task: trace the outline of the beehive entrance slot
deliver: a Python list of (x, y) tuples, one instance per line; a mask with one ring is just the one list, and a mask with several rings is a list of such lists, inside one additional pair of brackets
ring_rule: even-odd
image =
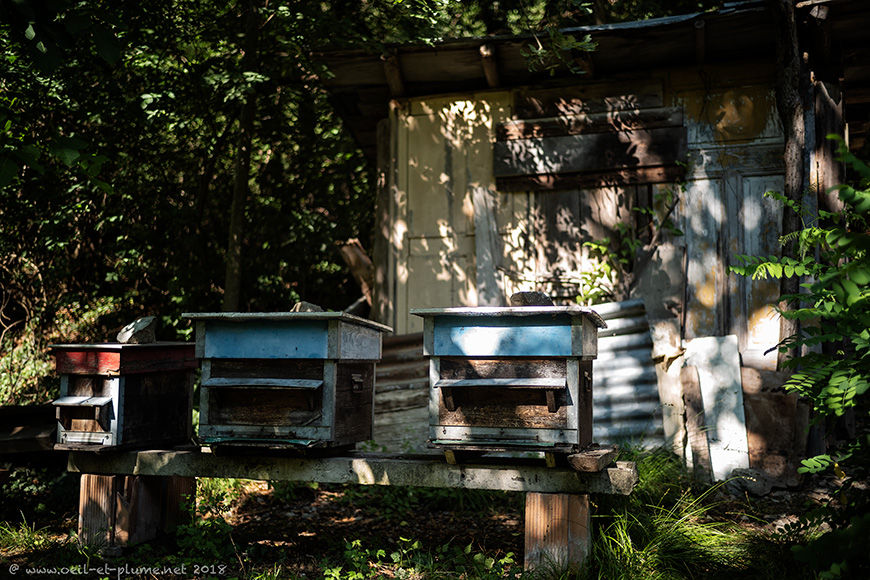
[(513, 390), (523, 390), (544, 391), (546, 398), (548, 411), (555, 414), (558, 410), (556, 393), (565, 389), (567, 385), (565, 378), (482, 378), (480, 379), (440, 379), (435, 383), (435, 387), (441, 389), (445, 406), (450, 411), (456, 411), (456, 395), (466, 390), (474, 388), (501, 388)]
[(111, 418), (110, 411), (112, 401), (111, 397), (68, 396), (57, 399), (53, 403), (56, 409), (56, 417), (66, 431), (85, 431), (89, 432), (104, 431), (109, 431)]

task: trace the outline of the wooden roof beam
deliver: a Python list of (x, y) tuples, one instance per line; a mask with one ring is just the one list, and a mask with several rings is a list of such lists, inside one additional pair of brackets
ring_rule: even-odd
[(490, 44), (483, 44), (479, 48), (483, 70), (486, 78), (487, 84), (489, 88), (496, 88), (500, 86), (500, 79), (499, 77), (497, 61), (495, 57), (495, 47)]
[(381, 58), (387, 83), (392, 97), (397, 98), (405, 96), (406, 92), (398, 55), (394, 52), (383, 53)]
[(700, 19), (694, 22), (695, 36), (696, 60), (696, 64), (703, 64), (706, 59), (706, 24), (704, 20)]

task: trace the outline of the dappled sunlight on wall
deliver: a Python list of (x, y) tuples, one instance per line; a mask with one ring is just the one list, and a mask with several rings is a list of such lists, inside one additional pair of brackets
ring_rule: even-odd
[(680, 209), (688, 257), (684, 336), (688, 338), (737, 334), (744, 362), (770, 368), (775, 364), (775, 356), (763, 356), (764, 352), (778, 342), (779, 322), (771, 304), (778, 294), (778, 283), (774, 281), (753, 281), (730, 274), (729, 267), (739, 263), (738, 255), (779, 255), (782, 208), (763, 194), (769, 190), (782, 190), (782, 134), (771, 90), (764, 84), (709, 90), (718, 80), (702, 75), (703, 87), (679, 92), (677, 96), (689, 119), (689, 163), (685, 188), (685, 199)]
[(499, 261), (503, 250), (500, 238), (483, 240), (475, 232), (482, 215), (479, 207), (489, 205), (486, 214), (498, 212), (498, 202), (493, 183), (491, 153), (493, 119), (500, 121), (508, 116), (507, 96), (495, 94), (484, 97), (472, 96), (413, 100), (398, 113), (394, 129), (397, 142), (397, 157), (394, 196), (408, 202), (394, 206), (394, 220), (403, 220), (407, 225), (402, 241), (392, 239), (393, 249), (408, 276), (398, 279), (395, 294), (397, 333), (419, 331), (420, 320), (406, 314), (411, 308), (477, 304), (503, 294), (500, 277), (484, 281), (478, 276), (476, 265), (483, 255)]

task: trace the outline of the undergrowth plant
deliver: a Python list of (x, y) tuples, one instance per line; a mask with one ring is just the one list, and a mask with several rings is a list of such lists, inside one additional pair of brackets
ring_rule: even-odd
[(651, 207), (634, 207), (629, 219), (615, 224), (613, 234), (598, 240), (587, 240), (583, 245), (587, 250), (590, 263), (581, 274), (579, 293), (576, 300), (579, 304), (592, 305), (609, 301), (626, 299), (635, 280), (635, 267), (643, 267), (643, 262), (649, 258), (662, 234), (682, 236), (682, 232), (670, 217), (679, 202), (683, 185), (678, 184), (655, 193)]
[(645, 449), (629, 446), (621, 451), (621, 458), (636, 462), (639, 478), (635, 491), (628, 497), (598, 496), (594, 502), (591, 554), (579, 576), (562, 573), (561, 578), (632, 580), (637, 578), (680, 579), (742, 577), (775, 579), (786, 577), (796, 579), (813, 577), (800, 571), (788, 547), (806, 538), (805, 530), (797, 530), (783, 550), (783, 539), (771, 537), (770, 532), (749, 530), (723, 517), (727, 495), (722, 492), (723, 483), (703, 487), (693, 480), (679, 458), (664, 448)]
[(765, 193), (800, 215), (804, 225), (800, 231), (786, 233), (781, 239), (782, 243), (795, 242), (797, 256), (738, 256), (744, 264), (730, 268), (735, 273), (755, 279), (796, 277), (803, 280), (801, 293), (779, 297), (789, 308), (777, 308), (784, 318), (800, 321), (799, 331), (777, 345), (779, 351), (790, 355), (785, 365), (794, 372), (784, 386), (810, 404), (816, 421), (830, 421), (853, 411), (858, 419), (855, 436), (821, 454), (803, 460), (798, 472), (812, 474), (828, 471), (845, 481), (838, 502), (825, 512), (825, 519), (834, 529), (796, 552), (797, 557), (816, 566), (825, 579), (856, 573), (857, 568), (868, 572), (865, 544), (870, 520), (867, 515), (868, 495), (853, 487), (854, 479), (850, 475), (867, 476), (870, 431), (867, 427), (869, 404), (867, 393), (870, 388), (870, 167), (852, 154), (840, 137), (828, 136), (839, 141), (838, 156), (855, 176), (853, 182), (833, 187), (844, 207), (838, 212), (819, 211), (816, 216), (800, 203), (773, 192)]

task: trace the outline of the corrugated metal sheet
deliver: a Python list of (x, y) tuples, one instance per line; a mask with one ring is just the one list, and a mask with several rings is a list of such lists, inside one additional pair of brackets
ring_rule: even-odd
[(605, 319), (608, 328), (599, 331), (598, 357), (593, 363), (593, 438), (600, 443), (614, 443), (628, 440), (648, 446), (664, 445), (661, 405), (658, 392), (657, 378), (652, 357), (652, 341), (643, 300), (636, 300), (595, 305), (593, 309)]
[[(593, 438), (600, 443), (612, 443), (630, 440), (652, 447), (664, 443), (661, 406), (659, 399), (656, 374), (651, 354), (652, 342), (643, 301), (637, 300), (596, 305), (592, 308), (607, 321), (608, 328), (599, 332), (598, 357), (593, 364)], [(374, 440), (376, 449), (397, 452), (417, 452), (427, 450), (428, 424), (428, 364), (422, 354), (422, 333), (384, 337), (383, 356), (376, 369)]]

